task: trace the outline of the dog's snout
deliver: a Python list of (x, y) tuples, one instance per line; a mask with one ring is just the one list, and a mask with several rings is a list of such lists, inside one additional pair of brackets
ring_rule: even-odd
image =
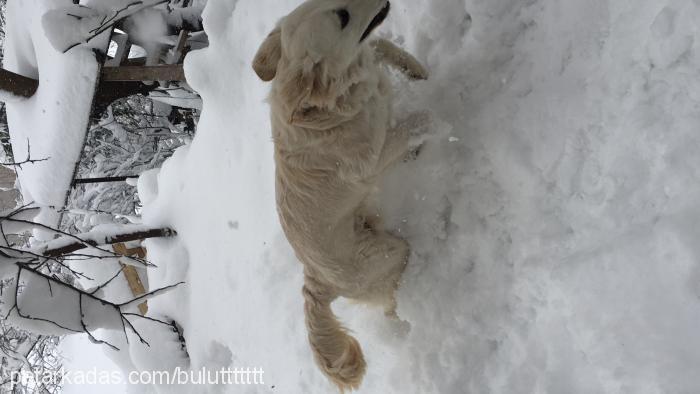
[(383, 7), (379, 11), (373, 18), (370, 22), (367, 28), (363, 33), (361, 37), (360, 42), (364, 41), (372, 32), (375, 28), (382, 24), (388, 15), (392, 4), (388, 1), (386, 1)]

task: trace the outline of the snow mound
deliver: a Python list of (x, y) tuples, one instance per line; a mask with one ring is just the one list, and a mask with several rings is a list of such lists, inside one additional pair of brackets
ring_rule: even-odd
[[(3, 67), (10, 71), (39, 80), (38, 90), (30, 99), (7, 102), (7, 117), (13, 152), (18, 163), (26, 159), (47, 160), (23, 165), (17, 172), (24, 201), (36, 203), (40, 205), (62, 207), (69, 189), (74, 169), (79, 158), (87, 130), (93, 97), (99, 68), (92, 48), (106, 48), (108, 37), (103, 34), (88, 45), (64, 54), (53, 48), (42, 25), (42, 17), (45, 13), (72, 6), (72, 0), (12, 0), (7, 3), (7, 23)], [(37, 220), (50, 225), (57, 225), (58, 214), (48, 214), (46, 210)], [(52, 31), (50, 37), (65, 36), (60, 32)]]

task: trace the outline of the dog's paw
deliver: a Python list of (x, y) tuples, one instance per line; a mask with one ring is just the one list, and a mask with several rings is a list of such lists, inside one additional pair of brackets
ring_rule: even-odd
[(425, 128), (429, 126), (433, 122), (434, 114), (429, 110), (423, 110), (417, 111), (411, 113), (400, 122), (402, 125), (410, 130), (411, 134), (420, 134), (426, 132)]
[(403, 72), (409, 79), (414, 80), (427, 80), (429, 77), (429, 73), (427, 69), (415, 59), (409, 59), (404, 66)]
[(415, 161), (418, 157), (420, 153), (424, 146), (424, 144), (421, 144), (417, 146), (411, 146), (408, 151), (403, 160), (405, 162)]
[(409, 147), (410, 151), (416, 151), (414, 158), (418, 155), (425, 142), (442, 136), (449, 135), (452, 130), (452, 126), (436, 117), (431, 111), (420, 111), (410, 115), (406, 120), (406, 124), (410, 125), (409, 132)]
[(419, 151), (419, 149), (432, 133), (434, 122), (434, 115), (429, 111), (420, 111), (410, 114), (402, 123), (407, 126), (409, 137), (409, 149)]

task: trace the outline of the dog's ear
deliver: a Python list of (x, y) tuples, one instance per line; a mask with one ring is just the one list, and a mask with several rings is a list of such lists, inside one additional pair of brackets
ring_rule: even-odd
[(275, 77), (279, 61), (281, 57), (281, 31), (280, 27), (277, 27), (269, 34), (256, 53), (253, 63), (253, 68), (260, 79), (266, 82), (271, 81)]

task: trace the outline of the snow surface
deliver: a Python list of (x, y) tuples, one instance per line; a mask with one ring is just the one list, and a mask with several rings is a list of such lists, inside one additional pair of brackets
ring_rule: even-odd
[[(362, 344), (369, 366), (361, 393), (685, 393), (700, 391), (700, 336), (699, 198), (700, 154), (700, 55), (696, 22), (700, 17), (700, 3), (692, 0), (567, 2), (503, 0), (396, 1), (389, 19), (378, 33), (399, 42), (429, 66), (432, 79), (423, 83), (397, 82), (397, 109), (428, 108), (453, 129), (450, 135), (427, 143), (417, 161), (400, 165), (386, 178), (382, 201), (390, 226), (409, 240), (413, 251), (399, 294), (400, 325), (385, 319), (381, 311), (341, 301), (333, 307)], [(301, 298), (302, 271), (279, 228), (274, 205), (272, 145), (265, 97), (270, 86), (258, 81), (249, 64), (260, 43), (278, 19), (300, 3), (296, 0), (210, 0), (205, 10), (205, 24), (212, 46), (187, 56), (187, 80), (203, 96), (204, 108), (195, 140), (167, 161), (160, 172), (139, 181), (145, 225), (175, 227), (179, 240), (148, 240), (149, 258), (161, 268), (148, 272), (152, 288), (185, 279), (188, 284), (148, 303), (150, 311), (175, 318), (183, 327), (193, 367), (263, 367), (266, 387), (227, 387), (227, 392), (333, 393), (333, 389), (314, 365), (306, 340)]]
[[(119, 367), (106, 357), (99, 347), (93, 345), (86, 336), (81, 336), (73, 335), (62, 340), (58, 350), (65, 356), (63, 364), (66, 371), (82, 371), (89, 372), (94, 370), (98, 373), (104, 371), (118, 371)], [(102, 394), (121, 394), (127, 391), (126, 383), (120, 382), (121, 384), (114, 384), (110, 385), (98, 384), (91, 385), (72, 383), (64, 383), (62, 389), (62, 393), (67, 394), (83, 394), (87, 392), (98, 392)]]

